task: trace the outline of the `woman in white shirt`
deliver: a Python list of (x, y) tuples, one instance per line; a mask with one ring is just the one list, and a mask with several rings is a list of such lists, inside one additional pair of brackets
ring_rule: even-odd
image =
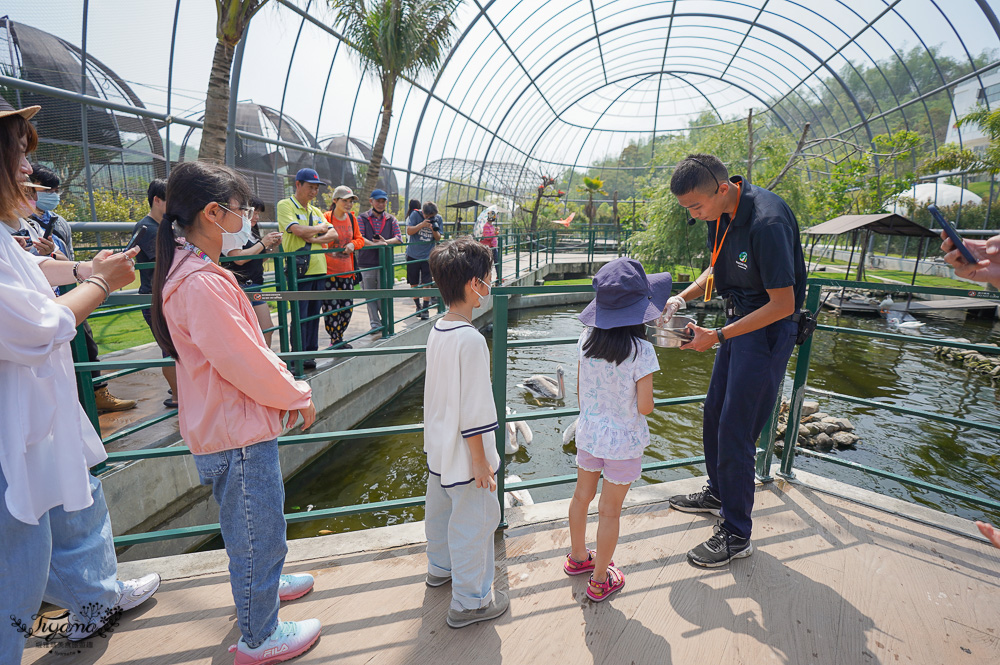
[[(99, 480), (91, 476), (88, 469), (107, 458), (100, 439), (78, 402), (70, 344), (80, 323), (113, 292), (134, 280), (134, 249), (127, 253), (100, 252), (92, 262), (67, 262), (30, 254), (10, 234), (0, 232), (0, 391), (0, 516), (0, 598), (4, 598), (4, 626), (0, 626), (0, 663), (19, 663), (30, 627), (43, 599), (71, 610), (53, 638), (81, 639), (101, 630), (117, 609), (130, 609), (152, 595), (159, 583), (157, 574), (119, 583), (108, 511)], [(26, 204), (22, 187), (32, 170), (26, 157), (37, 145), (37, 134), (29, 121), (40, 107), (16, 110), (0, 97), (0, 219), (17, 219)], [(51, 287), (77, 282), (79, 286), (56, 299)]]

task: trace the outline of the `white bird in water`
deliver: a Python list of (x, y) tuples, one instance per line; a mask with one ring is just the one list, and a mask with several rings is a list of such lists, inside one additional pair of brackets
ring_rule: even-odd
[(575, 439), (577, 430), (578, 423), (578, 419), (577, 417), (563, 433), (562, 438), (564, 447)]
[(527, 390), (537, 397), (563, 400), (565, 396), (564, 372), (561, 366), (556, 371), (556, 379), (542, 375), (534, 375), (525, 380), (523, 384), (518, 384), (518, 386)]
[[(532, 431), (525, 421), (520, 421), (512, 422), (508, 421), (505, 428), (505, 454), (510, 455), (514, 454), (520, 449), (520, 445), (518, 441), (518, 434), (523, 440), (526, 445), (531, 444), (533, 437)], [(507, 416), (517, 413), (508, 406), (506, 409)]]
[[(519, 505), (534, 505), (534, 502), (528, 490), (513, 490), (504, 493), (504, 504), (505, 508), (510, 508)], [(517, 482), (522, 482), (521, 478), (515, 475), (511, 475), (506, 477), (504, 481), (505, 485)]]

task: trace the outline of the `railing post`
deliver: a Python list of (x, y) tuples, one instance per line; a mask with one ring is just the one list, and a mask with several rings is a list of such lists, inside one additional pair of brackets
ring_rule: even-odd
[(514, 278), (516, 279), (520, 277), (520, 251), (521, 247), (520, 238), (520, 233), (515, 234), (515, 273)]
[(503, 254), (505, 249), (504, 244), (504, 236), (498, 233), (497, 236), (497, 259), (498, 259), (496, 267), (496, 279), (498, 283), (502, 284), (502, 279), (503, 275), (502, 268), (504, 258)]
[(494, 294), (493, 299), (493, 393), (497, 415), (498, 428), (496, 432), (496, 444), (500, 461), (497, 471), (497, 494), (500, 505), (501, 516), (498, 528), (507, 528), (504, 506), (505, 450), (504, 439), (506, 428), (507, 352), (508, 294)]
[[(382, 272), (381, 284), (383, 289), (390, 289), (394, 288), (394, 270), (395, 266), (394, 257), (394, 246), (390, 245), (380, 246), (380, 268)], [(379, 304), (383, 322), (383, 338), (394, 335), (394, 304), (392, 298), (381, 298)]]
[[(85, 372), (76, 372), (79, 399), (90, 420), (99, 436), (101, 435), (101, 429), (93, 384), (93, 377), (91, 371)], [(74, 363), (89, 361), (86, 345), (86, 338), (82, 324), (77, 329), (77, 334), (72, 341), (71, 348)]]
[[(780, 472), (783, 477), (793, 477), (793, 466), (802, 408), (808, 376), (813, 336), (810, 336), (799, 348), (798, 352), (792, 393), (790, 401)], [(818, 312), (820, 301), (821, 287), (811, 283), (808, 287), (805, 308), (812, 312)]]
[[(302, 346), (299, 301), (292, 301), (290, 306), (291, 314), (291, 351), (297, 352), (302, 350)], [(299, 291), (296, 262), (294, 256), (289, 258), (286, 265), (289, 285), (289, 290), (295, 292)], [(294, 374), (301, 377), (304, 373), (304, 360), (294, 360)]]
[(782, 395), (779, 391), (774, 407), (764, 428), (757, 445), (756, 472), (757, 479), (763, 482), (771, 482), (774, 478), (769, 474), (772, 461), (777, 427), (779, 420)]
[[(288, 325), (289, 308), (294, 302), (290, 305), (287, 301), (277, 301), (277, 308), (279, 323), (279, 341), (281, 352), (287, 354), (290, 350), (290, 345)], [(276, 289), (279, 291), (288, 291), (288, 286), (286, 276), (286, 264), (291, 262), (288, 257), (273, 257), (273, 264), (274, 272), (276, 283)]]

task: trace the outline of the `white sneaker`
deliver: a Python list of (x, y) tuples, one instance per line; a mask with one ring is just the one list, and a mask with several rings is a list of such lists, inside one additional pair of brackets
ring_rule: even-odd
[(118, 599), (114, 608), (108, 608), (104, 614), (108, 614), (86, 624), (82, 621), (72, 624), (67, 632), (67, 640), (72, 641), (77, 641), (85, 639), (96, 633), (104, 627), (113, 614), (112, 610), (116, 609), (124, 612), (136, 608), (155, 594), (161, 582), (160, 576), (154, 572), (140, 578), (122, 581)]
[(314, 584), (314, 579), (312, 575), (308, 574), (281, 574), (279, 584), (279, 600), (283, 602), (293, 600), (301, 597), (312, 591)]
[(319, 638), (322, 626), (318, 619), (309, 619), (304, 621), (294, 622), (281, 622), (269, 638), (256, 648), (250, 649), (242, 637), (238, 643), (229, 647), (229, 653), (235, 653), (234, 665), (268, 665), (292, 659), (306, 652)]

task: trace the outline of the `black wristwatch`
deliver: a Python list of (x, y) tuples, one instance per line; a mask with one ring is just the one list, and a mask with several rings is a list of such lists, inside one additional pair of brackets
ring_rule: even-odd
[(720, 344), (725, 342), (725, 337), (723, 333), (721, 326), (720, 328), (715, 329), (715, 331), (717, 335), (718, 340)]

